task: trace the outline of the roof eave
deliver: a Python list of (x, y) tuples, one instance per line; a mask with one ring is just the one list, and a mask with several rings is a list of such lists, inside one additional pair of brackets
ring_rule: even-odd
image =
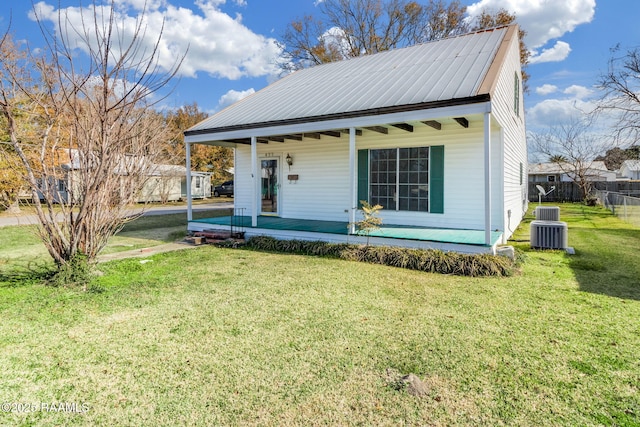
[(340, 119), (346, 119), (373, 116), (440, 108), (451, 107), (490, 102), (490, 97), (489, 93), (469, 97), (439, 101), (435, 101), (406, 105), (383, 107), (357, 111), (336, 113), (327, 115), (308, 117), (302, 117), (266, 122), (250, 123), (206, 129), (190, 130), (184, 132), (185, 137), (200, 135), (223, 133), (236, 131), (249, 130), (286, 126), (307, 123), (330, 121)]

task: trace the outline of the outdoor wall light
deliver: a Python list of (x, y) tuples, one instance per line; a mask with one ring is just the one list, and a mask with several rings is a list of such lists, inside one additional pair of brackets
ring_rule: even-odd
[(286, 160), (286, 162), (289, 166), (290, 167), (291, 167), (293, 163), (293, 159), (290, 155), (289, 153), (288, 153), (285, 160)]

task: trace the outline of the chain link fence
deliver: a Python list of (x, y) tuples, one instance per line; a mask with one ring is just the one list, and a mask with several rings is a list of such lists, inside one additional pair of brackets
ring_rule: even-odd
[(634, 197), (616, 192), (612, 192), (603, 190), (596, 190), (595, 194), (601, 204), (612, 211), (617, 216), (624, 221), (640, 227), (640, 197)]

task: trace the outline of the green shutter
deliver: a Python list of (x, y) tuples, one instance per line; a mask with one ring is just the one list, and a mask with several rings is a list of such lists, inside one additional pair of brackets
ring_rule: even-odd
[(444, 146), (432, 146), (430, 149), (430, 175), (429, 208), (430, 213), (444, 213)]
[(369, 150), (365, 149), (363, 150), (358, 150), (357, 166), (358, 180), (358, 206), (360, 206), (360, 201), (363, 200), (369, 202), (369, 179), (368, 181), (369, 173)]

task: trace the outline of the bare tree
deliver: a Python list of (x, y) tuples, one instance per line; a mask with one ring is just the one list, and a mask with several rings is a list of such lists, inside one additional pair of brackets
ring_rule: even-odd
[(529, 133), (528, 138), (534, 150), (548, 158), (550, 162), (555, 163), (580, 189), (584, 200), (591, 194), (593, 180), (599, 179), (598, 172), (593, 167), (593, 163), (598, 154), (602, 152), (603, 147), (598, 136), (591, 129), (591, 117), (583, 117), (579, 119), (574, 119), (564, 124), (550, 125), (545, 132)]
[[(169, 70), (162, 69), (158, 64), (159, 46), (162, 34), (147, 48), (143, 42), (146, 28), (140, 15), (133, 33), (128, 33), (118, 19), (115, 0), (107, 7), (93, 2), (78, 28), (60, 11), (58, 15), (57, 34), (48, 31), (43, 21), (38, 20), (45, 42), (42, 53), (17, 46), (8, 31), (0, 42), (0, 111), (6, 119), (9, 144), (19, 158), (25, 181), (31, 192), (40, 227), (40, 235), (48, 251), (60, 269), (83, 255), (90, 261), (94, 260), (109, 238), (124, 225), (129, 205), (135, 201), (160, 151), (153, 147), (167, 138), (163, 117), (151, 108), (163, 98), (158, 96), (160, 89), (171, 81), (180, 66), (179, 58)], [(79, 55), (75, 49), (78, 44), (87, 55)]]
[(610, 112), (617, 118), (614, 129), (617, 142), (623, 146), (630, 146), (640, 141), (640, 47), (628, 51), (622, 56), (618, 55), (619, 47), (612, 49), (613, 55), (608, 64), (607, 72), (600, 77), (599, 86), (603, 93), (598, 107), (600, 111)]

